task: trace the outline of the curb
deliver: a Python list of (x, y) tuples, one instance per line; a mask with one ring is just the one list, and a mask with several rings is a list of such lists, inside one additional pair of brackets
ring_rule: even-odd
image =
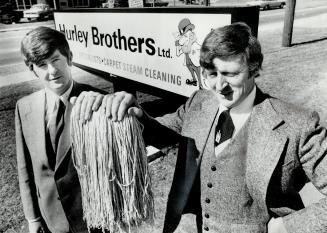
[(23, 27), (25, 28), (21, 27), (19, 28), (10, 28), (0, 29), (0, 32), (4, 32), (15, 31), (26, 30), (30, 30), (36, 27)]

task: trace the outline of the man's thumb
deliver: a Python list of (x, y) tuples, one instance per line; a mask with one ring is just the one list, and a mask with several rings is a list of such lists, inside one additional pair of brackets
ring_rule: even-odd
[(77, 97), (71, 97), (70, 99), (70, 103), (73, 105), (76, 103)]
[(137, 117), (137, 118), (141, 118), (143, 115), (143, 110), (137, 107), (130, 107), (128, 110), (128, 114), (131, 115), (133, 115)]

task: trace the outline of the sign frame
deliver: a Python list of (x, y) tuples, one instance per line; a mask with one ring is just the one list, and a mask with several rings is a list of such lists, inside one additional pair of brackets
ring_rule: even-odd
[[(178, 7), (156, 8), (87, 8), (58, 10), (54, 12), (54, 20), (56, 26), (56, 18), (58, 14), (72, 13), (76, 14), (83, 13), (87, 13), (91, 16), (100, 13), (117, 14), (115, 13), (124, 14), (134, 13), (145, 14), (150, 13), (167, 14), (171, 13), (185, 14), (186, 18), (190, 14), (229, 14), (231, 17), (231, 23), (238, 22), (245, 22), (250, 26), (254, 35), (258, 36), (259, 14), (259, 7), (255, 6), (236, 5), (238, 6), (204, 7), (190, 7), (184, 8)], [(108, 81), (113, 83), (115, 91), (123, 90), (134, 93), (137, 91), (150, 94), (155, 96), (164, 98), (185, 100), (187, 98), (183, 95), (165, 90), (148, 84), (135, 81), (124, 77), (111, 74), (105, 71), (81, 64), (73, 61), (73, 65), (86, 71), (99, 76)], [(56, 28), (58, 30), (57, 25)]]

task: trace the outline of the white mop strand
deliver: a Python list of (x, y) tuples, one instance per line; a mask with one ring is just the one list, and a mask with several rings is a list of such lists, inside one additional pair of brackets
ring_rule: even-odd
[(142, 132), (138, 120), (133, 116), (126, 116), (121, 122), (113, 122), (105, 116), (104, 110), (101, 106), (98, 111), (93, 113), (91, 120), (84, 124), (78, 120), (74, 110), (72, 111), (71, 118), (72, 155), (75, 166), (77, 170), (81, 186), (83, 211), (85, 220), (89, 229), (96, 228), (112, 232), (134, 232), (143, 221), (152, 221), (154, 217), (154, 205), (153, 196), (151, 190), (151, 183), (146, 154), (145, 144), (142, 137)]

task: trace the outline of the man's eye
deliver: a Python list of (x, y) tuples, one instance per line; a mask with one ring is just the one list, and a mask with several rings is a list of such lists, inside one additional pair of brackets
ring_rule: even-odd
[(42, 64), (38, 64), (38, 67), (42, 68), (46, 67), (46, 64), (44, 63), (40, 63)]
[(223, 76), (228, 77), (235, 77), (240, 73), (222, 73)]
[(210, 75), (209, 76), (212, 78), (218, 77), (217, 76), (217, 72), (212, 72), (208, 74)]

